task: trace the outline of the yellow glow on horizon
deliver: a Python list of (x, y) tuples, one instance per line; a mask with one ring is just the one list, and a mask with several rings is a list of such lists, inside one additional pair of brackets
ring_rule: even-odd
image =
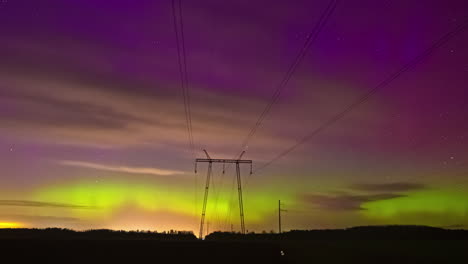
[(21, 228), (23, 225), (19, 223), (13, 222), (0, 222), (0, 229), (15, 228)]

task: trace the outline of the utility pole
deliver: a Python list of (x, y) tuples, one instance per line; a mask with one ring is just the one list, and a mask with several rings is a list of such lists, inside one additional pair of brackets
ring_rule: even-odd
[(281, 225), (281, 202), (279, 199), (278, 204), (278, 212), (279, 228), (279, 234), (283, 233), (282, 232)]
[(278, 204), (278, 216), (279, 230), (279, 234), (283, 233), (282, 232), (282, 227), (281, 216), (281, 212), (287, 212), (287, 210), (285, 210), (281, 209), (281, 202), (279, 199)]
[(206, 150), (203, 150), (207, 157), (206, 159), (198, 158), (195, 161), (195, 173), (197, 173), (197, 166), (198, 162), (208, 163), (208, 167), (207, 178), (205, 188), (204, 201), (202, 210), (201, 221), (200, 226), (199, 239), (203, 239), (204, 220), (205, 222), (206, 209), (208, 198), (209, 188), (212, 170), (212, 163), (223, 163), (223, 174), (224, 172), (226, 163), (231, 164), (233, 163), (236, 164), (236, 173), (238, 189), (239, 208), (240, 212), (241, 232), (243, 234), (245, 234), (245, 228), (244, 213), (242, 191), (242, 187), (240, 171), (240, 164), (250, 164), (250, 174), (252, 174), (252, 160), (241, 160), (241, 158), (245, 152), (245, 151), (240, 155), (238, 159), (212, 159), (209, 155)]

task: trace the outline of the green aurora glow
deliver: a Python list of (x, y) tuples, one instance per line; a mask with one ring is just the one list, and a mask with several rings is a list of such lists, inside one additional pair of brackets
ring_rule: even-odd
[[(201, 195), (195, 202), (195, 195), (193, 190), (190, 191), (179, 188), (170, 188), (153, 184), (118, 181), (98, 184), (90, 182), (82, 182), (52, 187), (45, 188), (37, 192), (34, 196), (35, 199), (46, 202), (53, 201), (65, 201), (68, 203), (85, 207), (82, 209), (73, 209), (72, 212), (78, 217), (88, 219), (96, 219), (109, 217), (118, 209), (124, 206), (133, 206), (139, 209), (150, 212), (163, 211), (171, 212), (198, 217), (201, 210)], [(258, 222), (274, 212), (271, 201), (275, 201), (275, 194), (274, 190), (263, 189), (248, 198), (248, 203), (245, 203), (246, 218), (252, 222)], [(228, 197), (233, 195), (228, 189), (224, 189), (217, 200), (217, 207), (214, 202), (218, 194), (212, 191), (207, 207), (208, 218), (214, 213), (222, 215), (226, 215), (231, 207), (235, 215), (238, 209), (237, 203), (231, 204)], [(237, 199), (237, 193), (233, 197)], [(197, 204), (197, 210), (195, 210), (195, 204)]]
[(410, 192), (403, 196), (391, 199), (368, 202), (362, 205), (363, 209), (362, 213), (367, 217), (388, 223), (405, 224), (416, 224), (441, 225), (462, 224), (458, 221), (464, 221), (463, 224), (468, 223), (468, 194), (456, 187), (446, 187), (442, 189), (428, 189)]

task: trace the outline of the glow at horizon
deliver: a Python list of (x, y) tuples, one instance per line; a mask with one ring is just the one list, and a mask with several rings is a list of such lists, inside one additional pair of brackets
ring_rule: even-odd
[(15, 228), (19, 228), (23, 227), (21, 223), (7, 222), (0, 222), (0, 229), (6, 229)]
[[(87, 219), (106, 218), (112, 215), (115, 210), (125, 205), (133, 206), (139, 209), (150, 212), (163, 211), (172, 212), (194, 217), (198, 217), (201, 209), (200, 205), (194, 203), (195, 193), (188, 191), (174, 188), (162, 187), (154, 184), (150, 185), (146, 183), (139, 183), (135, 182), (114, 182), (99, 184), (92, 182), (81, 182), (64, 186), (47, 188), (38, 192), (33, 198), (42, 201), (67, 201), (77, 206), (71, 211), (78, 216)], [(270, 213), (268, 201), (274, 198), (274, 192), (268, 192), (264, 190), (259, 190), (254, 196), (250, 197), (249, 202), (246, 206), (245, 210), (250, 211), (248, 219), (253, 222), (258, 222)], [(222, 198), (215, 192), (209, 203), (207, 209), (209, 213), (215, 211), (223, 216), (228, 213), (231, 206), (229, 199)], [(228, 189), (221, 191), (228, 193)], [(194, 205), (198, 206), (195, 211)], [(216, 204), (213, 202), (216, 198)]]
[[(0, 174), (0, 228), (35, 227), (62, 227), (82, 230), (96, 228), (170, 230), (198, 230), (207, 167), (199, 165), (198, 174), (193, 173), (194, 156), (187, 149), (187, 130), (177, 62), (177, 54), (169, 1), (92, 1), (45, 1), (8, 1), (0, 3)], [(277, 230), (277, 204), (280, 199), (287, 211), (283, 217), (283, 229), (341, 228), (358, 225), (417, 224), (454, 228), (468, 228), (468, 104), (468, 32), (463, 32), (339, 121), (258, 174), (249, 175), (248, 167), (242, 170), (246, 224), (248, 231)], [(275, 89), (329, 1), (269, 1), (266, 9), (264, 3), (208, 0), (198, 4), (183, 1), (189, 84), (196, 155), (204, 158), (203, 148), (214, 158), (232, 158), (270, 99)], [(263, 165), (328, 120), (430, 46), (433, 42), (465, 20), (468, 3), (461, 1), (435, 1), (423, 6), (415, 1), (394, 1), (384, 4), (365, 0), (357, 8), (351, 3), (340, 3), (250, 143), (244, 157), (254, 161), (254, 168)], [(233, 166), (222, 175), (222, 166), (215, 165), (206, 214), (211, 230), (239, 230), (239, 213)]]

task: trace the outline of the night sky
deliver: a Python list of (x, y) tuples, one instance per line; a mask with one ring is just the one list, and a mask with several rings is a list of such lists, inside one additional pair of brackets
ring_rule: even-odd
[[(115, 229), (198, 230), (207, 164), (200, 164), (198, 173), (194, 175), (194, 157), (187, 147), (187, 130), (177, 57), (177, 48), (170, 0), (95, 0), (91, 1), (73, 0), (0, 0), (0, 227), (63, 227), (76, 229), (109, 228)], [(468, 228), (468, 30), (459, 33), (343, 117), (287, 154), (250, 176), (247, 165), (243, 170), (246, 227), (250, 231), (277, 230), (277, 204), (280, 199), (284, 205), (283, 229), (341, 228), (358, 225), (415, 224), (454, 228)], [(340, 1), (280, 96), (247, 146), (244, 158), (254, 160), (254, 170), (261, 167), (332, 118), (422, 53), (447, 33), (467, 22), (468, 2), (464, 0), (381, 0)], [(330, 1), (282, 0), (182, 1), (187, 65), (194, 143), (197, 157), (203, 158), (205, 148), (213, 158), (232, 158), (242, 149), (242, 142), (257, 120)], [(207, 215), (211, 230), (240, 230), (233, 165), (222, 175), (222, 165), (214, 165)]]

